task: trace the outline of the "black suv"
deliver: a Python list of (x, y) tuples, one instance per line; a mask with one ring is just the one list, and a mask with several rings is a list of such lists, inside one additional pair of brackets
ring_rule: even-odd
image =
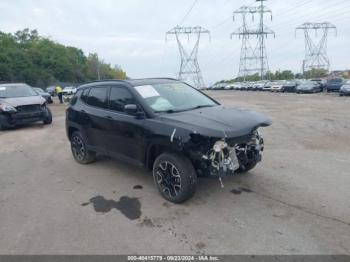
[(245, 172), (253, 168), (261, 159), (261, 153), (264, 147), (262, 138), (257, 129), (262, 126), (267, 126), (271, 124), (270, 119), (264, 115), (253, 111), (235, 108), (226, 108), (200, 91), (182, 82), (172, 79), (144, 79), (123, 81), (115, 80), (94, 82), (80, 86), (67, 111), (66, 120), (67, 135), (71, 143), (72, 152), (76, 161), (82, 164), (87, 164), (93, 162), (97, 153), (107, 155), (121, 159), (133, 164), (153, 170), (154, 182), (164, 198), (175, 203), (180, 203), (190, 198), (195, 192), (197, 176), (206, 176), (218, 178), (221, 184), (224, 177), (237, 172)]

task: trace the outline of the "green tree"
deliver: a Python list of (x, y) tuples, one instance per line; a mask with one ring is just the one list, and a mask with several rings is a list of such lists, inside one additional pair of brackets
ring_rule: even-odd
[(328, 75), (328, 71), (324, 69), (314, 69), (316, 68), (312, 69), (303, 73), (303, 77), (307, 79), (314, 78), (327, 77)]
[(0, 32), (0, 81), (25, 82), (31, 85), (44, 87), (57, 82), (64, 82), (81, 83), (86, 81), (95, 80), (99, 78), (96, 72), (100, 72), (100, 79), (109, 78), (114, 78), (123, 79), (127, 77), (126, 73), (118, 66), (113, 67), (98, 58), (97, 54), (91, 54), (87, 57), (81, 49), (75, 47), (65, 46), (45, 37), (41, 37), (36, 30), (25, 29), (11, 34)]

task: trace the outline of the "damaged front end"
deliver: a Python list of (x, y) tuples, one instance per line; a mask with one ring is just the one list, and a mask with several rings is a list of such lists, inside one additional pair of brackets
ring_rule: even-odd
[(261, 159), (261, 153), (264, 149), (264, 142), (262, 136), (257, 129), (247, 136), (236, 138), (226, 138), (220, 139), (200, 137), (199, 135), (195, 136), (192, 136), (192, 142), (194, 143), (191, 148), (191, 154), (194, 158), (195, 166), (197, 167), (197, 171), (199, 175), (218, 178), (222, 187), (223, 187), (223, 178), (229, 175), (232, 175), (236, 173), (247, 171), (256, 165)]

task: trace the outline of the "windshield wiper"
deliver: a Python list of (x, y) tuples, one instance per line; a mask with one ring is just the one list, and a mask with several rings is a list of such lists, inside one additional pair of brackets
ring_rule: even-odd
[(154, 111), (156, 113), (166, 113), (170, 114), (173, 113), (180, 112), (183, 110), (176, 110), (170, 109), (168, 110)]
[(155, 111), (155, 113), (167, 113), (171, 114), (172, 113), (176, 113), (181, 112), (188, 111), (201, 108), (208, 107), (212, 107), (215, 105), (200, 105), (193, 107), (189, 108), (181, 109), (176, 110), (172, 109), (161, 111)]
[(188, 111), (186, 110), (191, 110), (198, 109), (208, 107), (212, 107), (215, 105), (199, 105), (188, 109), (185, 110)]

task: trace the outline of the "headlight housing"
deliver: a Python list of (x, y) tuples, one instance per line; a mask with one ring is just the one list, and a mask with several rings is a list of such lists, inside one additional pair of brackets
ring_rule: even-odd
[(2, 103), (4, 102), (0, 103), (0, 112), (15, 113), (17, 112), (16, 108), (6, 103)]

